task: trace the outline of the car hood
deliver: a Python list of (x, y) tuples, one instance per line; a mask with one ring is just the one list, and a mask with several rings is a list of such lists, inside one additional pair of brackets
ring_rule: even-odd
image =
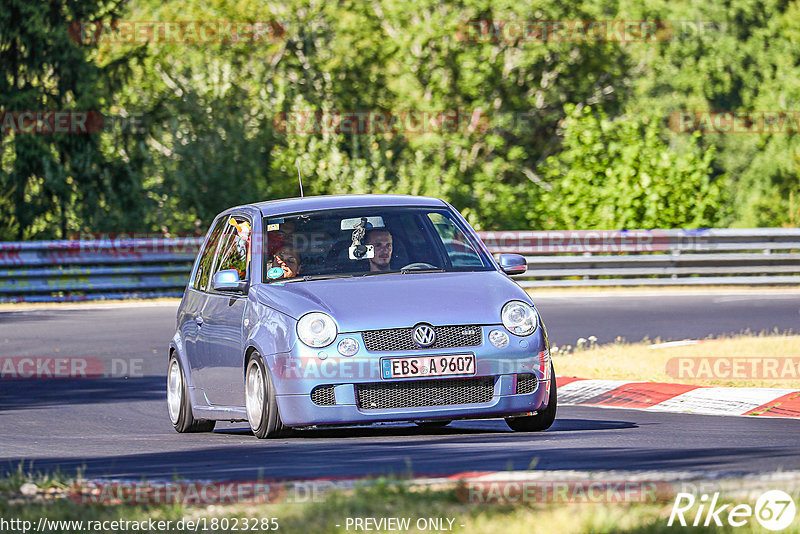
[(460, 324), (499, 324), (501, 308), (508, 301), (514, 299), (532, 302), (527, 294), (507, 276), (497, 271), (478, 272), (417, 273), (384, 275), (284, 283), (261, 284), (256, 288), (258, 301), (296, 319), (311, 311), (321, 311), (330, 314), (337, 322), (341, 332), (404, 327), (410, 327), (420, 322), (426, 322), (435, 325)]

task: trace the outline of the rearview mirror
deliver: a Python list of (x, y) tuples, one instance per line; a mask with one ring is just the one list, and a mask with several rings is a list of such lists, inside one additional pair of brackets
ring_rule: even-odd
[(228, 269), (216, 272), (212, 279), (212, 289), (216, 291), (225, 291), (244, 292), (247, 285), (246, 281), (239, 281), (239, 272), (235, 269)]
[(515, 275), (524, 274), (527, 269), (527, 261), (522, 255), (516, 254), (500, 254), (498, 260), (498, 262), (503, 272), (509, 275)]
[[(357, 217), (355, 218), (343, 219), (340, 224), (341, 230), (353, 230), (362, 223), (362, 217)], [(366, 228), (384, 228), (384, 222), (382, 216), (373, 216), (371, 217), (363, 217), (366, 221)]]

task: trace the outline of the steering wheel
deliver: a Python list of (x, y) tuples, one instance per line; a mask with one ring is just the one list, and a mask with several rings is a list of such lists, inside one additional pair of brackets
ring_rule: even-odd
[(429, 263), (421, 262), (414, 262), (416, 263), (411, 263), (401, 268), (401, 270), (413, 270), (434, 269), (438, 269), (438, 267)]

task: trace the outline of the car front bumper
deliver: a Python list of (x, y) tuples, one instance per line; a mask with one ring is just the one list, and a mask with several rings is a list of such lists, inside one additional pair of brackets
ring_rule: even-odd
[[(495, 326), (484, 327), (484, 339), (480, 346), (429, 351), (369, 353), (364, 350), (362, 344), (358, 353), (349, 358), (339, 355), (335, 348), (342, 337), (355, 337), (351, 334), (340, 334), (335, 343), (323, 351), (311, 349), (298, 343), (290, 353), (274, 355), (269, 363), (272, 372), (281, 419), (286, 426), (328, 425), (421, 420), (481, 418), (521, 415), (543, 410), (548, 404), (550, 383), (550, 356), (541, 329), (526, 338), (512, 337), (508, 346), (498, 349), (489, 343), (488, 334)], [(381, 378), (380, 363), (382, 359), (415, 356), (440, 356), (455, 354), (475, 354), (477, 373), (467, 376), (386, 379)], [(436, 387), (471, 381), (479, 381), (487, 388), (492, 387), (490, 395), (485, 389), (479, 402), (463, 403), (471, 398), (460, 398), (457, 403), (449, 403), (445, 395), (424, 405), (426, 401), (417, 399), (405, 407), (402, 402), (389, 402), (391, 407), (373, 405), (369, 408), (359, 394), (364, 387), (387, 391), (379, 395), (393, 396), (392, 386), (419, 386), (427, 391), (425, 383), (432, 384), (430, 391), (433, 397), (438, 397)], [(536, 376), (536, 388), (521, 393), (517, 385), (521, 375)], [(331, 394), (324, 406), (312, 399), (311, 392), (319, 387), (327, 388)]]
[(491, 400), (485, 403), (457, 404), (439, 406), (409, 407), (365, 410), (357, 405), (354, 384), (336, 385), (336, 405), (322, 406), (315, 404), (310, 395), (278, 395), (277, 400), (282, 421), (286, 426), (299, 426), (349, 424), (440, 419), (462, 419), (499, 417), (515, 415), (525, 415), (545, 409), (551, 383), (540, 381), (537, 389), (531, 394), (501, 394), (507, 390), (513, 390), (517, 375), (502, 375), (495, 378), (495, 390)]

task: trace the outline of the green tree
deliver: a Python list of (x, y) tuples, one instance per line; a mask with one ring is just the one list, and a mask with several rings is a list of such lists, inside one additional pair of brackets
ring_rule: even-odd
[(658, 116), (644, 117), (640, 114), (610, 119), (601, 109), (566, 107), (564, 150), (546, 160), (541, 173), (554, 184), (543, 204), (549, 207), (547, 225), (552, 228), (585, 229), (703, 227), (715, 226), (724, 217), (723, 196), (725, 177), (711, 179), (714, 149), (703, 151), (694, 143), (680, 152), (670, 147), (660, 138), (661, 123)]
[[(385, 0), (361, 1), (284, 0), (267, 4), (235, 0), (131, 0), (126, 6), (103, 0), (58, 1), (42, 4), (10, 0), (0, 17), (4, 75), (0, 91), (3, 109), (92, 109), (147, 118), (145, 129), (88, 136), (5, 135), (0, 142), (0, 238), (52, 237), (73, 230), (156, 230), (170, 232), (204, 231), (212, 215), (234, 204), (298, 195), (296, 163), (302, 167), (306, 194), (394, 192), (440, 196), (451, 202), (479, 228), (602, 227), (797, 224), (799, 136), (786, 134), (682, 134), (669, 131), (667, 117), (679, 110), (800, 110), (800, 67), (794, 53), (800, 43), (800, 3), (780, 0), (732, 0), (726, 3), (607, 0), (561, 4), (550, 1), (464, 0), (444, 4), (434, 0)], [(230, 42), (77, 45), (64, 30), (71, 21), (117, 18), (146, 21), (280, 21), (286, 33), (272, 43)], [(319, 111), (457, 111), (481, 115), (478, 129), (448, 133), (301, 133), (280, 129), (281, 113)], [(657, 42), (557, 41), (470, 38), (469, 21), (495, 21), (494, 32), (506, 21), (557, 20), (667, 20)], [(590, 191), (595, 203), (574, 194)]]
[[(622, 18), (668, 21), (671, 29), (660, 42), (633, 44), (630, 48), (632, 56), (643, 67), (636, 78), (628, 105), (631, 111), (660, 113), (665, 120), (673, 112), (683, 110), (708, 111), (787, 111), (796, 113), (800, 108), (800, 64), (797, 60), (797, 51), (800, 44), (800, 2), (779, 0), (742, 0), (665, 3), (658, 0), (632, 2), (622, 1), (619, 13)], [(714, 175), (727, 174), (729, 182), (729, 209), (718, 224), (746, 227), (787, 225), (793, 219), (789, 200), (800, 194), (800, 174), (796, 162), (800, 149), (800, 133), (787, 130), (774, 133), (703, 133), (698, 143), (705, 149), (715, 148)], [(671, 143), (686, 144), (685, 134), (674, 134)]]
[[(65, 237), (70, 230), (95, 229), (129, 229), (131, 222), (141, 217), (143, 206), (139, 198), (139, 178), (135, 170), (116, 154), (103, 153), (101, 137), (98, 133), (62, 133), (40, 134), (8, 130), (0, 138), (0, 197), (9, 197), (11, 201), (0, 222), (0, 238)], [(4, 67), (0, 79), (0, 104), (3, 112), (39, 111), (90, 111), (106, 114), (110, 98), (124, 80), (128, 56), (102, 66), (92, 58), (93, 49), (70, 36), (69, 27), (74, 22), (115, 18), (122, 12), (123, 2), (104, 0), (54, 0), (46, 3), (21, 0), (6, 0), (0, 13), (0, 63)]]

